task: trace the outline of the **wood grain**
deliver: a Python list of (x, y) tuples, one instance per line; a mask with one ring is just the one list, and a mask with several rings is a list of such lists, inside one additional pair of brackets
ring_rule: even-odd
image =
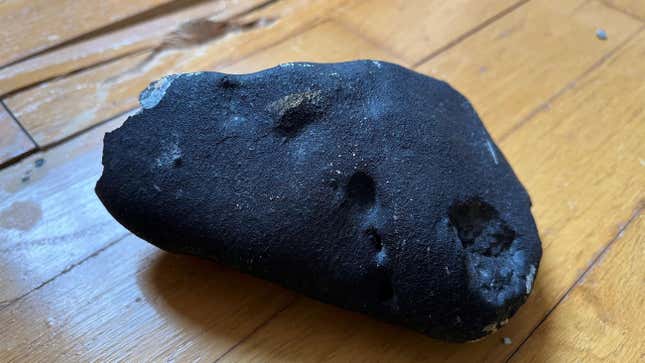
[[(642, 78), (645, 73), (645, 65), (633, 66), (634, 61), (645, 51), (645, 35), (641, 35), (605, 63), (577, 82), (576, 86), (553, 101), (550, 109), (540, 113), (501, 143), (501, 147), (531, 195), (534, 203), (533, 211), (541, 231), (544, 253), (533, 293), (526, 304), (497, 335), (470, 345), (465, 349), (459, 345), (442, 344), (419, 335), (303, 298), (280, 314), (225, 357), (226, 361), (279, 361), (283, 359), (346, 361), (358, 356), (367, 361), (503, 361), (553, 307), (593, 259), (615, 235), (619, 225), (627, 220), (645, 197), (645, 174), (633, 172), (635, 168), (642, 168), (642, 164), (645, 112), (642, 101), (645, 94)], [(505, 336), (510, 337), (513, 343), (505, 346), (500, 339)]]
[[(645, 347), (642, 340), (643, 321), (640, 317), (645, 303), (645, 293), (643, 289), (645, 274), (642, 265), (645, 258), (645, 219), (640, 213), (627, 229), (601, 258), (588, 274), (577, 284), (566, 298), (538, 329), (514, 357), (513, 362), (557, 362), (572, 361), (595, 362), (637, 362), (645, 359)], [(544, 356), (538, 351), (548, 351), (548, 355)]]
[(166, 39), (170, 38), (184, 27), (198, 21), (205, 21), (222, 22), (263, 4), (266, 0), (221, 0), (217, 1), (198, 2), (191, 6), (160, 16), (146, 19), (132, 26), (117, 29), (98, 36), (72, 43), (38, 55), (0, 69), (0, 95), (8, 93), (47, 80), (64, 75), (135, 52), (153, 49), (162, 45)]
[(347, 7), (339, 11), (339, 19), (350, 27), (363, 34), (375, 43), (393, 50), (393, 52), (410, 63), (414, 63), (431, 54), (468, 32), (476, 28), (488, 19), (521, 2), (517, 0), (456, 0), (452, 1), (436, 0), (377, 0), (373, 1), (357, 1), (354, 6)]
[(192, 47), (139, 53), (60, 79), (54, 80), (9, 97), (4, 101), (39, 145), (48, 145), (138, 106), (138, 94), (151, 82), (168, 74), (216, 69), (235, 60), (278, 42), (306, 26), (311, 26), (332, 9), (343, 5), (343, 0), (289, 0), (279, 2), (243, 18), (242, 21), (277, 19), (270, 27), (247, 31)]
[(4, 65), (26, 56), (100, 28), (165, 4), (172, 0), (141, 0), (137, 1), (119, 0), (86, 1), (64, 0), (7, 0), (0, 2), (0, 23), (2, 27), (0, 33), (0, 43), (4, 46), (0, 47), (0, 65)]
[[(607, 7), (596, 1), (576, 0), (559, 1), (537, 0), (524, 5), (441, 55), (421, 65), (419, 70), (435, 77), (446, 80), (469, 98), (495, 138), (504, 136), (538, 108), (548, 104), (550, 97), (569, 85), (580, 75), (592, 68), (604, 56), (637, 30), (640, 24), (627, 16)], [(595, 34), (598, 24), (602, 24), (611, 37), (604, 41), (597, 39)]]
[(4, 107), (4, 106), (0, 104), (0, 165), (7, 161), (33, 149), (35, 146), (28, 136), (20, 127), (10, 115)]

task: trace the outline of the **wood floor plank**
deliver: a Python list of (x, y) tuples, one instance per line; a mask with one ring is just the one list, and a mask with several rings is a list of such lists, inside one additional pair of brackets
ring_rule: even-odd
[(561, 362), (570, 361), (593, 362), (637, 362), (645, 359), (645, 343), (643, 339), (643, 331), (642, 310), (645, 305), (645, 293), (643, 289), (645, 273), (641, 265), (645, 259), (645, 218), (640, 214), (591, 270), (578, 284), (513, 357), (512, 362)]
[(151, 82), (168, 74), (195, 71), (212, 70), (280, 41), (298, 31), (309, 27), (331, 10), (343, 5), (344, 0), (289, 0), (281, 1), (241, 19), (243, 21), (278, 19), (269, 27), (243, 32), (215, 41), (192, 47), (166, 50), (159, 52), (146, 52), (130, 56), (63, 78), (43, 83), (37, 87), (10, 96), (4, 101), (40, 146), (45, 146), (138, 106), (138, 94)]
[(171, 2), (173, 0), (141, 0), (137, 1), (119, 0), (86, 1), (66, 0), (7, 0), (0, 2), (0, 23), (2, 27), (0, 31), (0, 62), (1, 66), (39, 51), (100, 28)]
[(609, 4), (625, 12), (633, 15), (645, 21), (645, 2), (641, 0), (604, 0)]
[[(181, 10), (146, 20), (134, 25), (119, 29), (85, 40), (72, 43), (0, 69), (0, 95), (76, 71), (135, 52), (160, 47), (180, 34), (188, 38), (191, 34), (186, 34), (186, 29), (190, 29), (191, 24), (210, 22), (227, 22), (233, 17), (267, 2), (264, 0), (221, 0), (216, 1), (200, 2)], [(213, 27), (210, 36), (215, 37), (224, 36), (226, 31), (232, 29)]]
[[(549, 0), (536, 0), (524, 5), (446, 52), (420, 66), (418, 70), (447, 81), (469, 98), (495, 138), (502, 137), (570, 82), (593, 66), (605, 55), (634, 33), (641, 24), (625, 15), (603, 5), (599, 1), (571, 0), (554, 2)], [(596, 29), (601, 25), (610, 35), (606, 41), (596, 38)]]
[(107, 124), (51, 150), (34, 154), (18, 163), (0, 171), (0, 261), (0, 309), (16, 299), (41, 285), (71, 266), (86, 258), (108, 243), (124, 236), (126, 232), (104, 209), (92, 190), (101, 170), (101, 141), (105, 131), (113, 128), (124, 120), (120, 119)]
[(339, 19), (370, 39), (375, 43), (390, 49), (411, 64), (419, 61), (424, 57), (438, 50), (447, 44), (480, 25), (486, 20), (521, 2), (520, 0), (458, 0), (454, 1), (434, 0), (375, 0), (373, 1), (357, 1), (354, 6), (347, 7), (339, 11)]
[(250, 333), (262, 322), (291, 301), (292, 294), (271, 284), (219, 266), (211, 262), (185, 256), (173, 256), (163, 252), (131, 235), (25, 298), (19, 303), (0, 311), (0, 342), (0, 361), (50, 362), (55, 361), (213, 361)]
[(18, 156), (35, 148), (34, 144), (29, 137), (20, 127), (6, 110), (3, 105), (0, 105), (0, 164)]
[[(412, 332), (385, 324), (304, 298), (280, 314), (225, 357), (224, 361), (314, 361), (318, 360), (345, 361), (357, 356), (366, 361), (504, 361), (559, 300), (593, 259), (616, 234), (620, 224), (628, 220), (645, 198), (645, 174), (639, 171), (643, 166), (645, 130), (645, 108), (641, 100), (645, 97), (645, 64), (637, 61), (645, 50), (645, 32), (598, 68), (577, 82), (576, 86), (554, 101), (550, 109), (542, 112), (502, 142), (500, 146), (531, 195), (534, 203), (533, 211), (540, 228), (544, 253), (533, 294), (508, 325), (494, 336), (467, 346), (443, 344)], [(512, 344), (503, 344), (502, 337), (510, 337)]]
[(404, 64), (405, 62), (381, 48), (355, 35), (336, 22), (330, 20), (272, 47), (254, 54), (240, 61), (217, 70), (226, 73), (249, 73), (272, 67), (277, 64), (300, 61), (309, 62), (337, 62), (353, 60), (357, 58), (378, 59)]

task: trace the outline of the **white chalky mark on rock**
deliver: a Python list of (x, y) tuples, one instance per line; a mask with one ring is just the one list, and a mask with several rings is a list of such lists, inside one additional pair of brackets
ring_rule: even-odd
[(144, 109), (149, 109), (155, 107), (161, 100), (165, 95), (167, 90), (173, 82), (180, 75), (170, 75), (152, 83), (141, 93), (139, 101), (141, 105)]
[(496, 165), (500, 163), (499, 162), (495, 151), (490, 141), (486, 141), (486, 144), (489, 152), (492, 156), (493, 160)]
[(170, 148), (169, 148), (162, 153), (159, 158), (156, 159), (156, 163), (158, 167), (162, 167), (172, 165), (176, 159), (181, 158), (181, 150), (177, 144), (173, 143)]
[(483, 328), (482, 331), (486, 333), (490, 334), (498, 330), (498, 327), (497, 323), (491, 323)]
[(376, 262), (377, 266), (381, 267), (386, 265), (386, 261), (387, 257), (386, 253), (382, 249), (376, 256)]
[(380, 68), (378, 69), (382, 68), (382, 64), (378, 61), (374, 60), (370, 61), (378, 68)]
[(529, 271), (529, 272), (526, 277), (526, 294), (528, 294), (530, 293), (532, 288), (533, 282), (535, 276), (536, 270), (535, 266), (531, 265)]

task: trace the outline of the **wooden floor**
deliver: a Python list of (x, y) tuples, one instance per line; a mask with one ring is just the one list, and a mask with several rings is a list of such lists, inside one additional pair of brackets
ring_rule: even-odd
[[(342, 0), (137, 0), (4, 0), (0, 6), (0, 362), (103, 361), (294, 361), (396, 361), (645, 362), (645, 223), (642, 215), (645, 204), (645, 0), (382, 0), (364, 1)], [(170, 73), (205, 70), (247, 72), (289, 61), (337, 61), (369, 57), (396, 62), (450, 82), (470, 99), (533, 198), (533, 211), (542, 237), (544, 252), (533, 295), (505, 328), (487, 339), (466, 345), (444, 344), (413, 332), (319, 303), (268, 283), (195, 258), (166, 254), (130, 234), (110, 217), (92, 191), (101, 169), (102, 134), (120, 125), (137, 106), (137, 95), (149, 82)]]

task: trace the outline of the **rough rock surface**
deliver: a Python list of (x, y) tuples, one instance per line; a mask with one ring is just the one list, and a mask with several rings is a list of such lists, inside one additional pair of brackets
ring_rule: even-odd
[(203, 256), (271, 281), (323, 301), (416, 329), (431, 336), (452, 341), (465, 341), (480, 338), (499, 328), (519, 308), (531, 290), (541, 254), (540, 240), (530, 211), (531, 200), (467, 100), (447, 84), (396, 65), (377, 61), (357, 61), (337, 64), (288, 63), (254, 74), (234, 75), (207, 72), (169, 76), (154, 83), (140, 95), (143, 111), (129, 118), (122, 127), (104, 136), (103, 174), (96, 187), (97, 194), (113, 216), (135, 234), (167, 251)]

